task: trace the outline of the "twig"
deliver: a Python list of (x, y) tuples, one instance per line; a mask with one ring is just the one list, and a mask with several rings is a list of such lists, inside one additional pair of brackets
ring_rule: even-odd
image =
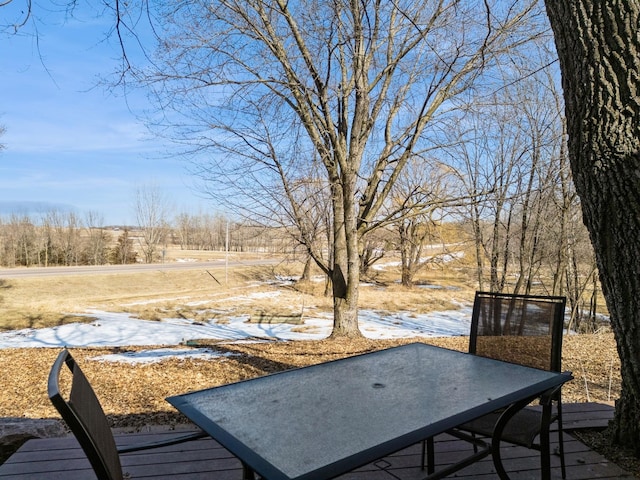
[(212, 274), (207, 270), (205, 271), (220, 285), (222, 285), (213, 274)]
[(613, 374), (613, 365), (614, 361), (613, 358), (611, 358), (610, 365), (609, 383), (608, 392), (608, 401), (611, 401), (612, 378)]
[(580, 363), (584, 381), (587, 398), (587, 402), (590, 402), (590, 395), (588, 386), (587, 381), (586, 374), (584, 368), (584, 366), (582, 361), (581, 359)]

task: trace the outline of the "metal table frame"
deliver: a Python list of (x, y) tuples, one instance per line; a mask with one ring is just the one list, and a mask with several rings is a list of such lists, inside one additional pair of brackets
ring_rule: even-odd
[(401, 346), (167, 398), (171, 404), (241, 460), (245, 468), (245, 478), (252, 478), (254, 471), (267, 480), (304, 480), (333, 478), (495, 410), (506, 407), (521, 408), (531, 399), (570, 380), (570, 375), (534, 369), (419, 343)]

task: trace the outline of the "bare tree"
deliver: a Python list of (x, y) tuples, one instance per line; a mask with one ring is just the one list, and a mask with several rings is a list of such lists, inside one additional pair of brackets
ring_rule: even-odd
[[(560, 164), (557, 154), (558, 147), (562, 142), (560, 123), (562, 117), (553, 98), (549, 94), (550, 78), (546, 71), (542, 71), (517, 82), (506, 91), (508, 100), (514, 107), (514, 116), (513, 125), (517, 128), (523, 150), (523, 162), (525, 166), (519, 179), (520, 184), (516, 190), (518, 197), (514, 199), (516, 218), (516, 236), (514, 248), (514, 259), (517, 264), (517, 277), (513, 289), (514, 293), (531, 293), (533, 282), (546, 284), (547, 273), (542, 271), (543, 265), (547, 265), (547, 257), (555, 252), (545, 240), (546, 234), (557, 221), (555, 201), (557, 189), (560, 184), (559, 176)], [(537, 63), (546, 64), (548, 57)], [(524, 72), (519, 68), (520, 76), (525, 77)]]
[(402, 211), (401, 218), (392, 222), (398, 237), (398, 246), (401, 257), (401, 283), (410, 288), (413, 284), (415, 275), (426, 266), (438, 262), (438, 256), (427, 255), (426, 251), (430, 243), (437, 239), (436, 228), (447, 208), (460, 203), (462, 199), (455, 196), (459, 188), (452, 188), (451, 184), (455, 179), (453, 173), (448, 167), (433, 159), (422, 159), (414, 158), (407, 166), (400, 176), (390, 196), (390, 205), (393, 210)]
[[(450, 156), (474, 201), (470, 202), (467, 212), (476, 249), (476, 263), (477, 279), (480, 289), (529, 293), (535, 284), (537, 290), (563, 294), (570, 253), (568, 241), (569, 234), (579, 234), (579, 226), (569, 225), (572, 220), (571, 211), (577, 205), (564, 155), (562, 103), (558, 97), (555, 82), (554, 56), (545, 41), (530, 45), (527, 59), (514, 58), (503, 71), (505, 86), (486, 99), (484, 105), (473, 105), (458, 128), (450, 128), (451, 138)], [(573, 264), (580, 275), (584, 266), (590, 267), (587, 255)], [(531, 63), (549, 67), (531, 71)]]
[(11, 267), (19, 265), (24, 266), (30, 266), (38, 263), (37, 250), (37, 235), (33, 224), (30, 218), (26, 215), (11, 214), (9, 218), (3, 226), (3, 231), (2, 240), (4, 264)]
[(181, 213), (174, 219), (174, 234), (177, 238), (175, 242), (179, 244), (182, 249), (211, 250), (224, 250), (226, 243), (226, 234), (227, 226), (230, 222), (227, 218), (221, 215), (202, 214), (194, 215), (186, 213)]
[[(310, 1), (219, 0), (202, 3), (187, 1), (156, 12), (160, 48), (138, 78), (155, 89), (166, 119), (174, 137), (194, 147), (199, 155), (196, 173), (208, 182), (209, 192), (235, 210), (256, 218), (296, 218), (305, 214), (291, 190), (301, 182), (300, 172), (308, 171), (309, 162), (318, 160), (331, 196), (332, 229), (330, 262), (307, 244), (315, 263), (332, 279), (334, 303), (334, 336), (360, 336), (357, 321), (360, 239), (377, 224), (381, 208), (408, 160), (434, 146), (427, 133), (440, 114), (445, 114), (456, 105), (454, 99), (476, 85), (480, 74), (493, 67), (502, 55), (541, 33), (541, 13), (535, 0), (470, 2), (422, 0), (384, 2)], [(119, 2), (119, 25), (132, 25), (137, 14)]]
[(177, 215), (174, 221), (174, 227), (173, 232), (174, 238), (174, 242), (180, 245), (181, 249), (199, 249), (196, 243), (196, 229), (195, 218), (186, 212), (184, 212)]
[(55, 246), (54, 231), (53, 226), (51, 223), (50, 215), (43, 215), (40, 221), (39, 248), (38, 259), (39, 257), (39, 265), (47, 267), (52, 263), (56, 262), (54, 250)]
[(378, 262), (383, 259), (388, 252), (395, 249), (393, 233), (390, 228), (378, 228), (361, 237), (360, 242), (360, 276), (365, 279), (371, 277), (371, 268)]
[(606, 2), (591, 0), (574, 0), (570, 2), (547, 1), (546, 6), (554, 33), (562, 74), (568, 134), (568, 152), (576, 188), (581, 200), (584, 221), (594, 246), (600, 278), (619, 352), (622, 368), (622, 388), (610, 429), (614, 441), (640, 450), (640, 233), (640, 176), (638, 172), (640, 145), (640, 97), (637, 92), (640, 87), (640, 37), (637, 32), (640, 21), (640, 3), (635, 0), (617, 0)]
[(104, 221), (103, 216), (95, 212), (88, 212), (85, 218), (86, 230), (84, 254), (84, 259), (83, 263), (91, 265), (101, 265), (108, 262), (108, 248), (110, 239), (107, 233), (104, 229)]
[(134, 209), (137, 223), (142, 232), (139, 240), (141, 249), (146, 263), (152, 263), (157, 259), (159, 246), (165, 239), (168, 232), (168, 222), (170, 210), (168, 199), (158, 186), (150, 184), (137, 188)]
[(51, 211), (46, 216), (46, 223), (51, 227), (52, 245), (51, 254), (53, 262), (58, 265), (78, 265), (80, 260), (81, 242), (80, 237), (81, 223), (77, 215), (73, 212)]
[(596, 312), (600, 287), (597, 281), (597, 270), (593, 248), (590, 242), (588, 232), (582, 221), (580, 202), (572, 180), (566, 143), (567, 133), (562, 100), (553, 71), (546, 71), (547, 80), (543, 82), (548, 93), (547, 98), (553, 104), (552, 111), (557, 112), (557, 140), (553, 141), (553, 161), (556, 181), (550, 198), (546, 199), (543, 214), (547, 220), (543, 234), (543, 248), (547, 253), (546, 259), (553, 281), (549, 292), (555, 295), (566, 295), (571, 310), (571, 314), (567, 323), (567, 330), (586, 331), (597, 327)]
[[(517, 209), (517, 202), (528, 167), (525, 154), (527, 149), (522, 140), (522, 132), (515, 124), (513, 106), (494, 95), (481, 110), (471, 110), (458, 127), (449, 129), (451, 166), (459, 173), (467, 195), (470, 199), (466, 214), (472, 226), (472, 235), (476, 256), (476, 276), (480, 290), (504, 291), (506, 285), (509, 265), (513, 258), (512, 244), (515, 240), (514, 216)], [(489, 285), (485, 286), (487, 277)]]

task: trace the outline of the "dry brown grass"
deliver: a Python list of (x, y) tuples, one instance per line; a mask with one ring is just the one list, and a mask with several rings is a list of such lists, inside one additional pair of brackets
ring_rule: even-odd
[(84, 275), (69, 275), (54, 277), (4, 279), (0, 291), (0, 329), (35, 328), (58, 325), (72, 321), (87, 321), (86, 317), (76, 315), (91, 309), (132, 312), (148, 319), (159, 318), (163, 309), (178, 308), (185, 303), (218, 297), (230, 297), (239, 289), (245, 289), (249, 282), (274, 275), (271, 267), (237, 267), (232, 270), (225, 285), (221, 285), (212, 278), (211, 274), (220, 279), (225, 280), (224, 268), (209, 269), (199, 268), (195, 263), (193, 269), (173, 271), (147, 271), (139, 273), (127, 273)]
[[(271, 283), (277, 277), (299, 274), (301, 267), (295, 263), (283, 263), (273, 266), (234, 267), (226, 273), (224, 267), (204, 269), (195, 262), (190, 270), (164, 271), (159, 264), (158, 270), (133, 273), (82, 275), (69, 275), (57, 277), (5, 279), (0, 290), (0, 329), (39, 328), (78, 321), (92, 321), (90, 317), (78, 315), (92, 309), (110, 311), (127, 312), (144, 319), (153, 320), (170, 317), (182, 317), (202, 321), (213, 318), (224, 320), (225, 313), (242, 314), (302, 314), (333, 311), (331, 297), (325, 295), (325, 285), (320, 275), (305, 284), (290, 286), (275, 285)], [(398, 285), (394, 272), (383, 272), (376, 275), (376, 282), (360, 288), (360, 305), (364, 308), (387, 312), (407, 310), (417, 313), (455, 308), (458, 302), (472, 298), (472, 290), (455, 278), (441, 275), (437, 272), (430, 272), (429, 289), (421, 286), (408, 289)], [(277, 298), (266, 295), (261, 298), (255, 294), (262, 292), (277, 292)], [(254, 293), (253, 299), (243, 298), (247, 292)], [(441, 282), (444, 287), (436, 289), (431, 287)], [(192, 258), (190, 252), (183, 258)], [(206, 307), (200, 306), (200, 302), (206, 302)]]

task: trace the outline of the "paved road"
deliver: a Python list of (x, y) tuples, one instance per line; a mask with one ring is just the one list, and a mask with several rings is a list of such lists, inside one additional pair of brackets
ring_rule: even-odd
[[(190, 262), (174, 262), (168, 263), (146, 264), (113, 265), (91, 266), (49, 267), (14, 268), (10, 269), (4, 268), (0, 270), (0, 279), (18, 278), (56, 277), (60, 276), (83, 275), (109, 274), (114, 273), (135, 273), (147, 271), (164, 271), (219, 268), (225, 266), (225, 260), (218, 260), (216, 261)], [(229, 261), (227, 265), (230, 267), (245, 266), (266, 265), (279, 263), (281, 259), (264, 259), (258, 260)]]

